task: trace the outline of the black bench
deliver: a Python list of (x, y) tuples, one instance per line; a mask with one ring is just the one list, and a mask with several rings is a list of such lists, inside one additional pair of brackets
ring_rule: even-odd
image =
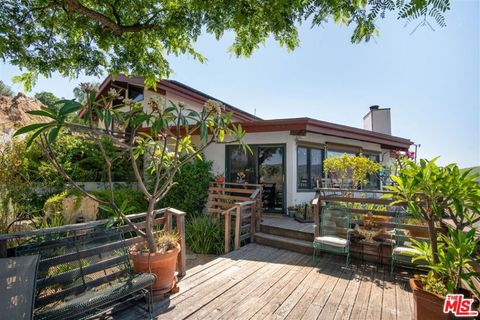
[(126, 302), (145, 298), (148, 306), (148, 312), (152, 315), (152, 300), (149, 288), (156, 280), (154, 274), (139, 274), (132, 271), (128, 255), (128, 250), (123, 237), (123, 233), (116, 230), (91, 230), (87, 231), (74, 231), (66, 237), (36, 239), (35, 243), (18, 247), (14, 255), (25, 255), (36, 254), (40, 255), (40, 259), (37, 278), (34, 315), (35, 319), (82, 319), (102, 314), (119, 306), (124, 306)]

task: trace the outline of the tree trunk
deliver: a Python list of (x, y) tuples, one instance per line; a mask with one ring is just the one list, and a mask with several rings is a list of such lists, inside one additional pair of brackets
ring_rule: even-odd
[(437, 236), (437, 232), (435, 228), (435, 221), (433, 217), (431, 217), (428, 220), (429, 236), (431, 244), (432, 254), (432, 259), (433, 263), (437, 263), (439, 262), (438, 257), (438, 253)]
[(157, 249), (153, 232), (153, 224), (154, 206), (155, 202), (154, 199), (150, 199), (146, 215), (146, 228), (145, 230), (146, 234), (146, 238), (150, 252), (152, 253), (156, 253)]

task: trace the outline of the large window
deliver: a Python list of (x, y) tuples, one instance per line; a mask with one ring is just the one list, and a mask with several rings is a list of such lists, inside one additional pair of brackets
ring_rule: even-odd
[(321, 182), (323, 170), (323, 150), (315, 148), (307, 147), (297, 147), (297, 190), (311, 190), (317, 187), (317, 185), (321, 185)]

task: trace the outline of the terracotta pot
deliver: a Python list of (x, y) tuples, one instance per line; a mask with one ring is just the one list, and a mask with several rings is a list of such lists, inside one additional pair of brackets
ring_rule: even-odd
[(225, 177), (218, 177), (213, 180), (217, 183), (224, 183), (225, 181)]
[(132, 247), (129, 254), (133, 262), (133, 267), (134, 271), (142, 273), (152, 273), (156, 275), (156, 282), (152, 285), (153, 295), (160, 295), (169, 292), (175, 285), (176, 280), (175, 275), (176, 266), (178, 253), (179, 253), (181, 249), (179, 244), (175, 249), (170, 250), (165, 253), (147, 253), (141, 252), (137, 249), (146, 247), (143, 242)]
[(448, 320), (447, 315), (443, 313), (443, 309), (445, 297), (441, 296), (437, 294), (431, 293), (424, 290), (420, 280), (414, 279), (410, 279), (409, 283), (413, 293), (414, 304), (413, 317), (414, 320), (438, 320)]

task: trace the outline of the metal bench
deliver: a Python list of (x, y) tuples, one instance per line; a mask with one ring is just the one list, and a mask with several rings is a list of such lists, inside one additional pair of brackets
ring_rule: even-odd
[(122, 232), (115, 230), (94, 230), (87, 231), (83, 230), (70, 232), (67, 237), (63, 236), (38, 239), (33, 243), (19, 247), (15, 250), (15, 255), (19, 256), (36, 254), (40, 256), (36, 288), (34, 315), (35, 319), (83, 319), (99, 315), (120, 306), (124, 306), (126, 302), (146, 298), (150, 318), (152, 314), (152, 300), (149, 288), (156, 280), (155, 275), (134, 273), (131, 268), (127, 247)]

